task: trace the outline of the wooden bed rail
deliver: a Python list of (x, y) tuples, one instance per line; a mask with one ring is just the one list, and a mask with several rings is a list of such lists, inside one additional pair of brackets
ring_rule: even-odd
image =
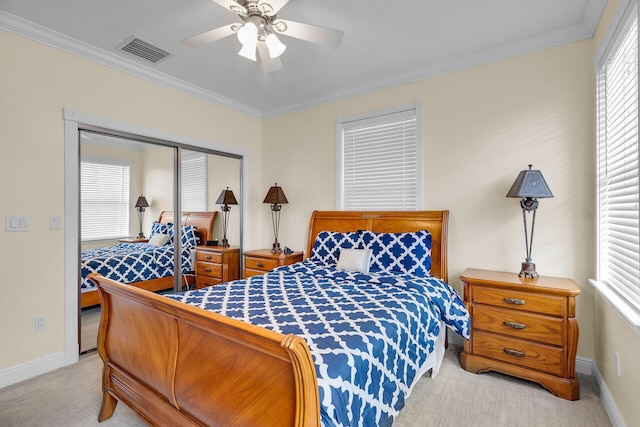
[(89, 275), (98, 287), (102, 306), (102, 315), (98, 335), (98, 352), (103, 361), (103, 400), (98, 419), (102, 421), (111, 417), (119, 400), (124, 403), (151, 425), (264, 426), (318, 426), (320, 422), (319, 395), (314, 364), (306, 342), (300, 337), (280, 334), (142, 290), (95, 275)]

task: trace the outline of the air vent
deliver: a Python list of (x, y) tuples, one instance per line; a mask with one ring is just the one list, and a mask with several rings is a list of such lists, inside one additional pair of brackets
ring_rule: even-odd
[(119, 49), (130, 53), (148, 61), (156, 63), (171, 55), (172, 54), (164, 50), (133, 36), (122, 44)]

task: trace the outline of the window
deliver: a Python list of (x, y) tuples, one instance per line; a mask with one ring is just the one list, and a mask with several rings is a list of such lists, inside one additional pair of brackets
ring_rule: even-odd
[(80, 168), (81, 188), (80, 198), (81, 202), (81, 237), (82, 241), (120, 238), (129, 235), (129, 214), (132, 203), (130, 199), (130, 166), (128, 162), (111, 159), (82, 159)]
[(362, 117), (357, 117), (338, 121), (338, 201), (339, 208), (346, 210), (418, 210), (421, 206), (421, 151), (419, 142), (418, 107), (413, 105)]
[(638, 32), (637, 9), (633, 5), (621, 19), (621, 24), (604, 51), (598, 64), (597, 75), (597, 197), (598, 219), (598, 270), (597, 281), (592, 282), (609, 302), (639, 331), (640, 299), (640, 204), (638, 138)]
[(207, 162), (205, 153), (186, 153), (182, 155), (181, 166), (181, 211), (207, 211)]

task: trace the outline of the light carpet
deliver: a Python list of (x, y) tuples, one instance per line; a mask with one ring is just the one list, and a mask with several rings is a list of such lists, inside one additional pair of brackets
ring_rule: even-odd
[[(452, 346), (447, 350), (440, 374), (435, 378), (424, 377), (417, 384), (393, 427), (444, 427), (455, 426), (494, 427), (498, 426), (591, 427), (607, 427), (611, 425), (601, 401), (594, 391), (590, 377), (580, 377), (581, 387), (581, 399), (573, 402), (555, 397), (538, 385), (497, 373), (474, 374), (464, 371), (459, 364), (460, 347)], [(101, 380), (102, 364), (96, 353), (84, 357), (77, 363), (0, 390), (0, 426), (142, 426), (146, 425), (122, 403), (118, 404), (113, 417), (101, 423), (96, 422), (101, 402)]]

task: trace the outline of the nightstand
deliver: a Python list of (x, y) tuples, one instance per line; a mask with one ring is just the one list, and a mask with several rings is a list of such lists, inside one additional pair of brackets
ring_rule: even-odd
[(279, 266), (292, 264), (303, 260), (303, 252), (294, 252), (285, 255), (283, 251), (279, 252), (274, 252), (270, 249), (263, 249), (259, 250), (246, 251), (244, 254), (244, 270), (243, 277), (246, 278), (256, 275), (263, 274)]
[(149, 239), (147, 238), (127, 237), (129, 238), (124, 238), (118, 239), (119, 242), (128, 243), (145, 243), (149, 241)]
[(196, 263), (195, 267), (196, 277), (196, 288), (201, 288), (239, 279), (240, 277), (240, 269), (239, 265), (240, 257), (240, 249), (236, 247), (208, 246), (196, 246)]
[(575, 298), (581, 291), (572, 279), (540, 276), (536, 279), (520, 278), (518, 274), (485, 270), (466, 269), (460, 278), (464, 285), (464, 300), (471, 316), (472, 322), (469, 341), (465, 341), (460, 357), (460, 365), (469, 372), (480, 373), (492, 370), (539, 383), (555, 395), (570, 400), (579, 400), (579, 382), (575, 374), (575, 362), (579, 333), (578, 323), (575, 317)]

